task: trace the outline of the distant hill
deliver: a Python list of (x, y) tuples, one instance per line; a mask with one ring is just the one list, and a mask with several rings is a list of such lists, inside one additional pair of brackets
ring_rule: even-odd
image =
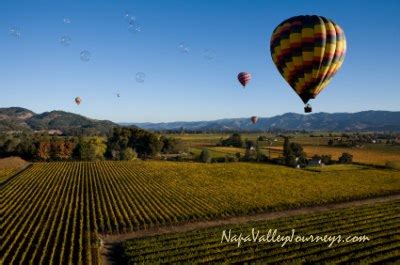
[(27, 109), (16, 107), (9, 108), (0, 108), (0, 132), (21, 131), (49, 131), (56, 132), (58, 131), (66, 135), (80, 135), (103, 134), (109, 133), (112, 127), (120, 126), (110, 121), (90, 119), (80, 115), (62, 111), (54, 111), (37, 114)]
[(117, 124), (110, 121), (91, 119), (80, 115), (62, 111), (54, 111), (37, 114), (25, 108), (12, 107), (10, 108), (0, 108), (0, 132), (21, 131), (41, 131), (60, 132), (66, 135), (81, 135), (104, 134), (109, 133), (112, 128), (120, 126), (139, 127), (145, 129), (158, 131), (163, 130), (176, 130), (205, 131), (221, 132), (226, 131), (254, 131), (277, 130), (296, 130), (319, 131), (400, 131), (400, 111), (396, 112), (386, 111), (366, 111), (354, 113), (316, 113), (307, 115), (292, 113), (288, 113), (268, 118), (259, 118), (259, 120), (254, 126), (248, 118), (224, 119), (212, 121), (179, 122), (161, 123), (125, 123)]
[(156, 123), (131, 123), (143, 129), (156, 130), (181, 130), (179, 129), (198, 131), (260, 131), (277, 129), (286, 130), (328, 131), (400, 131), (400, 111), (396, 112), (386, 111), (365, 111), (354, 113), (316, 113), (307, 115), (292, 113), (288, 113), (268, 118), (260, 118), (254, 126), (248, 118), (224, 119), (212, 121), (184, 122)]

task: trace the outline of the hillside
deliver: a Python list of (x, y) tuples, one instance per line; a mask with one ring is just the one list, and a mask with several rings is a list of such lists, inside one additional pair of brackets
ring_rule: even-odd
[(144, 129), (157, 130), (181, 130), (179, 129), (198, 131), (261, 131), (274, 129), (291, 130), (326, 131), (400, 131), (400, 111), (396, 112), (386, 111), (365, 111), (354, 113), (316, 113), (308, 115), (289, 113), (268, 118), (259, 118), (258, 122), (253, 125), (249, 118), (225, 119), (210, 121), (188, 122), (154, 123), (135, 123), (133, 124)]
[(57, 111), (45, 112), (41, 114), (37, 114), (27, 109), (16, 107), (12, 107), (10, 108), (0, 108), (0, 132), (21, 131), (58, 131), (63, 134), (70, 135), (104, 134), (109, 132), (112, 127), (118, 126), (118, 125), (110, 121), (97, 120), (84, 117), (80, 115), (62, 111)]

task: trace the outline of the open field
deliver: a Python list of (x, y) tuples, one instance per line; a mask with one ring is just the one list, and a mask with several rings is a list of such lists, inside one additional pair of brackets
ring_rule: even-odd
[[(201, 146), (214, 145), (222, 138), (224, 139), (229, 137), (232, 134), (226, 133), (218, 133), (214, 134), (210, 133), (204, 133), (202, 134), (171, 134), (170, 136), (181, 139), (192, 146)], [(329, 140), (333, 138), (327, 135), (327, 134), (322, 137), (311, 137), (307, 134), (291, 134), (291, 141), (299, 143), (305, 145), (327, 145)], [(275, 134), (267, 133), (241, 133), (242, 139), (244, 140), (246, 139), (255, 141), (260, 135), (265, 136), (272, 141), (272, 146), (281, 146), (283, 143), (283, 138), (279, 137)]]
[[(395, 161), (400, 162), (400, 146), (381, 144), (364, 144), (362, 148), (338, 147), (334, 147), (328, 146), (328, 141), (333, 138), (326, 134), (321, 137), (311, 137), (307, 134), (292, 134), (290, 141), (300, 143), (303, 147), (308, 157), (315, 155), (330, 155), (336, 160), (345, 152), (352, 154), (354, 162), (375, 165), (384, 165), (389, 161)], [(243, 155), (245, 152), (245, 148), (226, 147), (216, 146), (220, 138), (227, 138), (231, 134), (182, 134), (173, 136), (183, 140), (190, 147), (190, 151), (196, 155), (200, 154), (201, 150), (206, 147), (209, 150), (212, 157), (218, 157), (240, 153)], [(261, 151), (268, 156), (275, 158), (280, 156), (279, 152), (283, 149), (283, 138), (271, 134), (259, 133), (250, 133), (246, 134), (241, 134), (243, 139), (256, 140), (258, 136), (262, 135), (267, 137), (273, 142), (259, 142)]]
[(398, 193), (400, 189), (400, 171), (368, 169), (370, 170), (315, 173), (278, 166), (245, 163), (213, 164), (161, 162), (70, 162), (36, 163), (6, 184), (0, 191), (5, 203), (1, 209), (3, 238), (1, 244), (1, 253), (3, 264), (31, 261), (35, 264), (45, 261), (61, 264), (97, 263), (99, 258), (99, 246), (98, 233), (120, 233), (152, 227), (195, 220), (204, 220), (220, 217), (315, 205), (385, 194)]
[[(333, 159), (337, 160), (341, 155), (345, 152), (349, 153), (353, 155), (353, 161), (360, 163), (376, 165), (385, 165), (386, 162), (391, 161), (400, 161), (400, 148), (396, 146), (378, 147), (353, 148), (338, 147), (319, 146), (303, 146), (306, 153), (309, 158), (316, 154), (321, 155), (331, 155)], [(276, 149), (282, 149), (282, 147), (277, 148), (273, 147)]]
[[(372, 205), (353, 207), (321, 213), (303, 215), (266, 221), (254, 222), (237, 225), (230, 225), (187, 232), (135, 239), (123, 242), (120, 250), (121, 264), (150, 263), (156, 263), (160, 262), (171, 263), (187, 262), (192, 263), (241, 263), (245, 262), (254, 263), (289, 263), (293, 264), (306, 263), (356, 263), (367, 264), (374, 263), (379, 264), (398, 261), (400, 248), (400, 233), (398, 226), (400, 219), (400, 200), (390, 202), (378, 203)], [(291, 236), (294, 228), (295, 232), (294, 240), (298, 236), (336, 236), (341, 235), (340, 243), (336, 242), (329, 247), (330, 242), (289, 242), (282, 248), (283, 241), (271, 242), (272, 236), (268, 237), (270, 241), (252, 242), (242, 242), (238, 248), (238, 241), (227, 242), (226, 237), (222, 243), (222, 231), (226, 231), (228, 237), (231, 228), (231, 236), (243, 233), (243, 237), (251, 234), (254, 227), (255, 233), (260, 232), (259, 237), (268, 235), (268, 230), (277, 229), (277, 235)], [(367, 236), (369, 241), (362, 242), (345, 242), (348, 236), (363, 236)]]

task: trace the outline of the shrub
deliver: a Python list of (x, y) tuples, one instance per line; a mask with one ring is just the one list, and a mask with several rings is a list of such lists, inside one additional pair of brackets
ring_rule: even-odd
[(353, 156), (351, 154), (344, 152), (341, 156), (340, 158), (339, 156), (339, 163), (346, 164), (352, 163), (353, 159)]
[(121, 154), (121, 160), (125, 160), (129, 161), (134, 160), (137, 158), (137, 153), (131, 148), (129, 147), (125, 149)]
[(235, 157), (238, 159), (236, 160), (240, 160), (241, 156), (241, 153), (239, 152), (238, 151), (235, 155)]
[(330, 155), (315, 155), (311, 158), (314, 159), (320, 159), (322, 164), (327, 165), (333, 164), (332, 156)]
[(400, 161), (387, 161), (389, 162), (385, 162), (387, 163), (385, 164), (387, 168), (396, 170), (400, 170)]
[(234, 133), (228, 138), (221, 141), (221, 145), (224, 146), (242, 147), (243, 145), (243, 141), (240, 134), (236, 133)]
[(209, 163), (211, 160), (210, 154), (208, 149), (203, 149), (199, 157), (199, 160), (204, 163)]

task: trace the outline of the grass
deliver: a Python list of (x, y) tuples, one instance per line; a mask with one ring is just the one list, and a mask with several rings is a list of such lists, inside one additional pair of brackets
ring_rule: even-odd
[[(353, 207), (321, 213), (303, 215), (266, 221), (254, 222), (238, 225), (232, 225), (158, 236), (124, 241), (119, 250), (120, 264), (151, 264), (160, 262), (169, 263), (239, 263), (281, 264), (285, 263), (296, 264), (336, 264), (340, 263), (353, 264), (382, 264), (397, 261), (400, 248), (398, 225), (400, 218), (400, 201), (377, 203), (373, 205)], [(252, 230), (260, 232), (259, 237), (266, 236), (269, 230), (273, 231), (277, 228), (277, 235), (284, 235), (290, 238), (293, 229), (295, 229), (295, 237), (300, 236), (335, 236), (335, 243), (329, 246), (330, 242), (287, 242), (283, 248), (281, 242), (253, 242), (242, 242), (239, 247), (237, 242), (227, 242), (222, 236), (223, 231), (233, 236), (242, 233), (244, 237), (252, 234)], [(362, 236), (364, 235), (370, 239), (363, 242), (345, 242), (345, 238), (349, 236)], [(337, 243), (340, 234), (342, 242)]]

